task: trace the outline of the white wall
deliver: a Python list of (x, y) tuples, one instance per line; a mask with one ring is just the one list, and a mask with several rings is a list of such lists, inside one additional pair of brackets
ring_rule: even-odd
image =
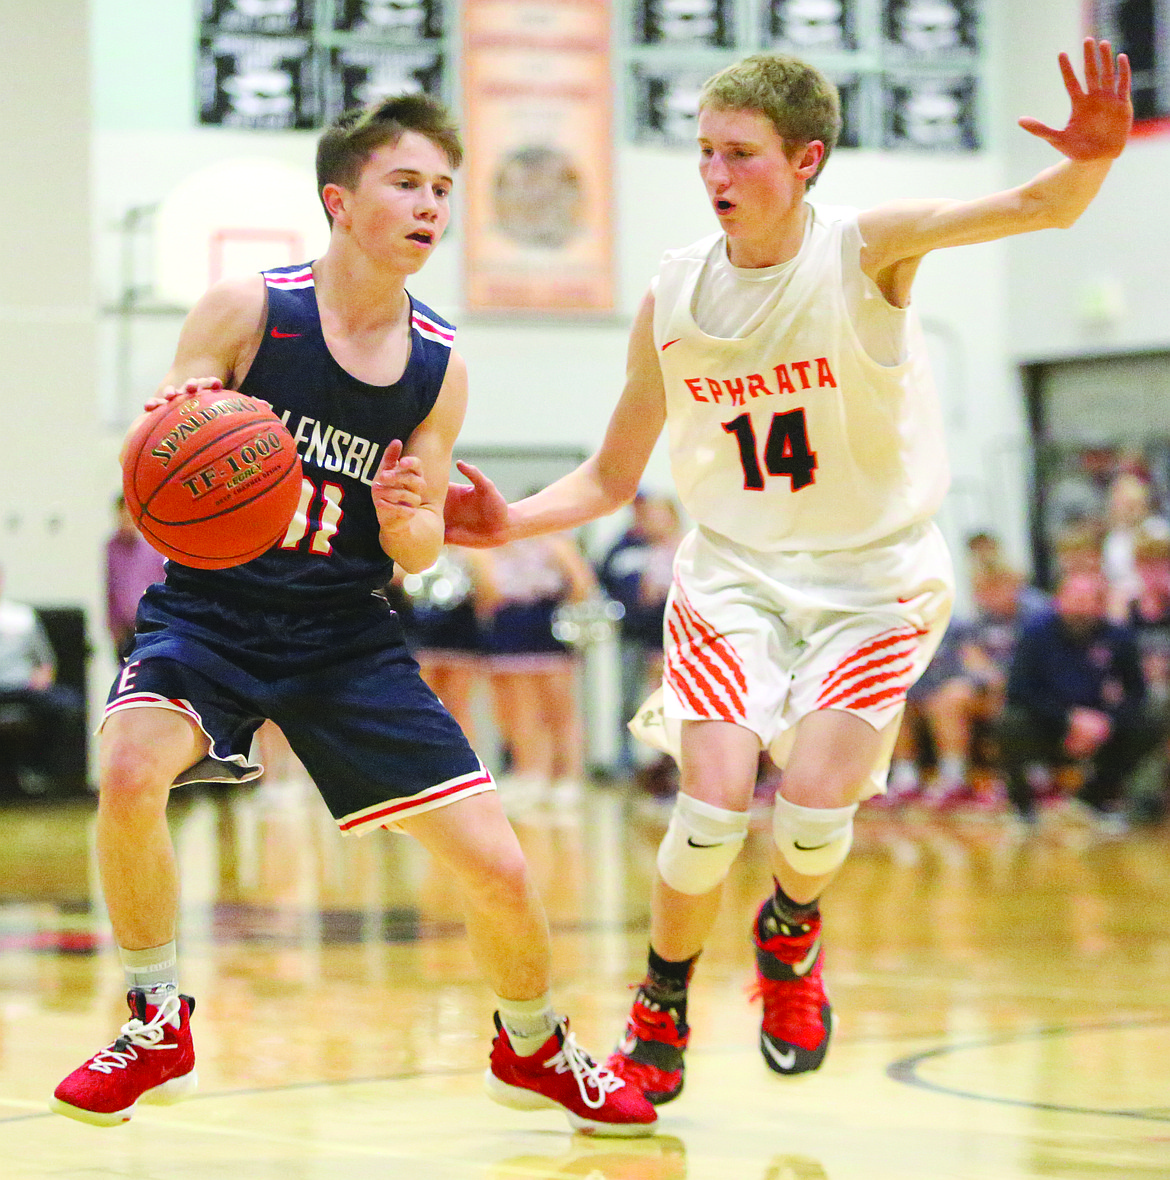
[(109, 519), (109, 507), (94, 491), (108, 484), (107, 454), (98, 421), (94, 374), (94, 317), (90, 220), (90, 141), (88, 7), (84, 0), (46, 0), (33, 6), (20, 0), (0, 0), (0, 39), (4, 52), (4, 69), (0, 73), (0, 172), (5, 177), (0, 199), (0, 397), (3, 408), (3, 480), (0, 484), (0, 558), (10, 596), (45, 603), (82, 603), (101, 627), (97, 573), (101, 541)]
[[(1170, 285), (1166, 282), (1170, 251), (1170, 136), (1156, 138), (1134, 139), (1114, 166), (1095, 202), (1071, 230), (1046, 232), (1014, 239), (1008, 246), (1009, 350), (1013, 357), (1025, 360), (1170, 346)], [(1012, 19), (1017, 34), (1005, 43), (1000, 70), (1017, 105), (1012, 115), (1028, 114), (1062, 127), (1069, 107), (1055, 62), (1058, 51), (1066, 50), (1080, 71), (1081, 4), (1070, 0), (1029, 0)], [(1014, 184), (1056, 158), (1050, 147), (1020, 131), (1006, 141), (1009, 180)]]
[[(0, 554), (10, 568), (12, 590), (42, 601), (69, 599), (87, 604), (98, 628), (99, 549), (116, 480), (117, 429), (100, 421), (110, 413), (111, 331), (105, 321), (100, 352), (93, 342), (93, 271), (104, 304), (116, 297), (119, 238), (112, 228), (128, 208), (151, 204), (199, 165), (232, 154), (267, 155), (310, 168), (315, 137), (305, 134), (247, 135), (194, 126), (194, 4), (130, 0), (92, 0), (93, 124), (87, 99), (86, 4), (51, 0), (35, 6), (0, 0), (0, 13), (15, 32), (5, 86), (7, 175), (26, 178), (27, 184), (5, 186), (3, 266), (18, 297), (0, 309), (8, 404), (18, 406), (0, 523)], [(943, 396), (956, 484), (942, 519), (953, 540), (973, 527), (994, 527), (1020, 561), (1025, 559), (1026, 442), (1015, 376), (1015, 359), (1077, 350), (1085, 341), (1076, 316), (1076, 294), (1084, 283), (1115, 277), (1129, 301), (1129, 315), (1111, 338), (1116, 346), (1167, 340), (1170, 323), (1161, 271), (1170, 228), (1162, 213), (1169, 142), (1136, 144), (1118, 166), (1098, 204), (1074, 230), (942, 253), (925, 262), (915, 296), (930, 333)], [(460, 345), (471, 366), (474, 393), (463, 439), (469, 445), (544, 443), (591, 447), (598, 442), (622, 378), (627, 325), (663, 249), (696, 238), (713, 227), (690, 153), (622, 146), (617, 150), (620, 307), (615, 321), (585, 326), (477, 321), (460, 314), (458, 235), (454, 233), (413, 286), (419, 295), (461, 324)], [(1020, 112), (1058, 120), (1065, 110), (1054, 54), (1078, 44), (1080, 5), (1070, 0), (1034, 0), (1007, 13), (990, 3), (994, 61), (990, 151), (964, 158), (838, 152), (814, 194), (820, 200), (862, 205), (902, 196), (973, 196), (1029, 174), (1054, 156), (1013, 126)], [(177, 323), (155, 320), (136, 344), (135, 384), (144, 395), (166, 367)], [(661, 453), (647, 475), (651, 485), (669, 485)], [(46, 517), (57, 510), (64, 523), (52, 534)], [(53, 137), (43, 136), (44, 111), (51, 111)], [(89, 264), (91, 224), (96, 265)], [(87, 427), (81, 443), (73, 423)]]

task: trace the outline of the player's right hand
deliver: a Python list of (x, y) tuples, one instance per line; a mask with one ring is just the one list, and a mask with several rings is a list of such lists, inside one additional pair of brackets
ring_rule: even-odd
[(216, 391), (224, 388), (223, 381), (217, 377), (198, 377), (189, 379), (178, 385), (166, 385), (144, 402), (144, 411), (150, 412), (179, 398), (191, 396), (202, 391)]
[(470, 485), (450, 483), (444, 507), (445, 539), (447, 543), (472, 548), (491, 548), (507, 543), (508, 504), (493, 482), (472, 464), (457, 459), (456, 467), (470, 481)]

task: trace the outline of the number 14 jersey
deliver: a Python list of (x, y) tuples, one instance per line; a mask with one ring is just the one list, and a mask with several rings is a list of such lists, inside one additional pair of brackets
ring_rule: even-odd
[(700, 293), (705, 272), (725, 258), (726, 238), (720, 233), (665, 256), (655, 286), (654, 338), (664, 381), (672, 472), (682, 504), (697, 523), (744, 546), (763, 551), (838, 550), (863, 547), (933, 516), (950, 482), (941, 419), (921, 328), (912, 312), (903, 315), (900, 363), (887, 365), (874, 360), (859, 336), (848, 292), (881, 299), (871, 281), (860, 273), (856, 209), (806, 206), (810, 211), (802, 247), (793, 262), (776, 268), (749, 294), (758, 312), (743, 316), (744, 332), (733, 338), (706, 333), (695, 318), (704, 318)]

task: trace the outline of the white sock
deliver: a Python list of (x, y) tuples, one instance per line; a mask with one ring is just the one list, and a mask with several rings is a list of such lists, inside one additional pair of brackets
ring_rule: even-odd
[(960, 782), (966, 780), (967, 768), (966, 759), (960, 755), (943, 755), (938, 762), (938, 768), (939, 776), (947, 781)]
[(119, 948), (119, 953), (129, 988), (144, 988), (152, 996), (164, 996), (170, 992), (177, 992), (177, 956), (175, 940), (159, 946), (142, 949)]
[(520, 1056), (529, 1056), (537, 1052), (556, 1030), (558, 1020), (547, 992), (540, 997), (530, 1000), (510, 1000), (497, 996), (496, 1003), (501, 1021), (514, 1051)]

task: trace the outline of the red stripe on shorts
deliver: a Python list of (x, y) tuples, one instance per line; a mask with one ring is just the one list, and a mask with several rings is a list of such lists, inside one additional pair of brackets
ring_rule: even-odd
[[(913, 655), (917, 651), (916, 640), (929, 632), (910, 628), (900, 628), (881, 635), (865, 643), (845, 657), (823, 682), (821, 694), (823, 698), (840, 689), (846, 681), (886, 660)], [(866, 664), (867, 658), (880, 651), (884, 653), (880, 660)], [(890, 651), (889, 648), (902, 649)]]
[(722, 635), (715, 631), (707, 621), (703, 619), (680, 590), (678, 594), (677, 602), (695, 626), (705, 637), (710, 645), (723, 657), (723, 661), (732, 673), (740, 690), (746, 691), (747, 683), (742, 670), (742, 666), (739, 656)]
[(865, 694), (878, 685), (896, 678), (905, 682), (901, 691), (905, 692), (909, 686), (909, 676), (913, 669), (913, 661), (893, 665), (893, 656), (883, 671), (876, 672), (858, 681), (853, 682), (826, 700), (823, 695), (817, 702), (818, 708), (830, 708), (844, 703), (857, 708), (856, 698), (865, 698)]
[(366, 825), (376, 821), (381, 821), (400, 812), (414, 808), (424, 803), (431, 803), (435, 801), (466, 790), (471, 787), (485, 784), (491, 781), (490, 775), (486, 772), (478, 776), (455, 783), (442, 790), (428, 794), (417, 795), (388, 805), (380, 810), (360, 815), (339, 824), (340, 830), (347, 831), (354, 827)]
[[(675, 644), (671, 657), (674, 664), (671, 680), (672, 686), (683, 688), (683, 693), (693, 709), (708, 718), (713, 710), (722, 720), (735, 721), (730, 709), (721, 699), (713, 684), (707, 679), (698, 661), (688, 658), (687, 649), (693, 649), (693, 644), (682, 642), (676, 623), (677, 619), (673, 616), (667, 623)], [(689, 676), (695, 688), (705, 699), (705, 703), (699, 699), (686, 683), (684, 676)]]
[[(690, 649), (703, 663), (709, 673), (723, 688), (731, 700), (733, 709), (742, 716), (744, 712), (743, 700), (735, 686), (728, 678), (727, 673), (736, 679), (743, 680), (742, 674), (732, 661), (736, 659), (734, 652), (729, 650), (725, 643), (711, 644), (708, 640), (708, 633), (691, 622), (687, 607), (673, 613), (686, 634)], [(698, 639), (692, 636), (698, 631)]]

